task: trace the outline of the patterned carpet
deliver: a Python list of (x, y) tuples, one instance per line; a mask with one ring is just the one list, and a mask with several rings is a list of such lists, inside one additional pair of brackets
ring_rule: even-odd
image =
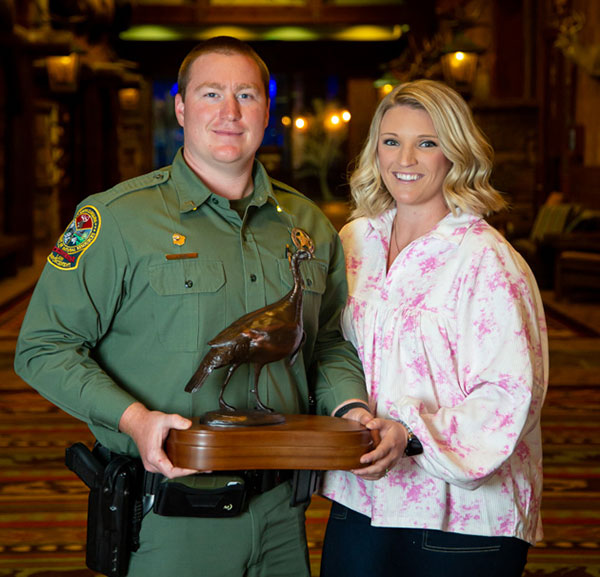
[[(85, 568), (84, 557), (86, 502), (86, 488), (63, 464), (65, 447), (77, 441), (91, 442), (91, 436), (84, 425), (55, 408), (26, 386), (13, 372), (12, 366), (15, 341), (28, 299), (22, 298), (0, 313), (0, 577), (89, 577), (95, 574)], [(545, 540), (530, 552), (525, 577), (600, 577), (600, 372), (600, 338), (569, 323), (563, 318), (549, 315), (551, 342), (551, 383), (543, 415), (543, 431), (545, 447), (545, 481), (542, 513), (545, 526)], [(316, 497), (308, 510), (307, 526), (313, 575), (318, 576), (322, 540), (329, 507), (328, 501)]]

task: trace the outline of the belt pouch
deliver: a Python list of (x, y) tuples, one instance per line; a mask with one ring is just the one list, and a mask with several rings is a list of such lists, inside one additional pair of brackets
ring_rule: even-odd
[(244, 478), (235, 476), (211, 475), (204, 474), (179, 479), (175, 481), (165, 481), (159, 486), (154, 505), (154, 512), (159, 515), (166, 516), (197, 517), (209, 517), (216, 518), (237, 516), (243, 511), (245, 503), (246, 493)]
[(141, 501), (138, 494), (139, 478), (141, 465), (134, 459), (124, 456), (116, 456), (105, 467), (101, 485), (91, 489), (88, 504), (88, 517), (86, 559), (87, 567), (111, 577), (121, 577), (126, 576), (131, 552), (139, 547), (137, 532), (141, 518)]

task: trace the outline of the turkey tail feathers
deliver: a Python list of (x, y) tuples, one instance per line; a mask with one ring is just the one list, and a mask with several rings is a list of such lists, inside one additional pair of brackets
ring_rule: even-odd
[(214, 351), (210, 351), (203, 360), (198, 368), (185, 387), (185, 392), (193, 393), (197, 391), (203, 384), (206, 379), (214, 369), (220, 366), (218, 355), (212, 354), (210, 353)]

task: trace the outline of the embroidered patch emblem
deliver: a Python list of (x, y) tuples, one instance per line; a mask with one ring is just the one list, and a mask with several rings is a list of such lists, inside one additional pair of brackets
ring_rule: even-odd
[(91, 206), (85, 206), (79, 210), (48, 257), (48, 262), (60, 270), (73, 270), (77, 268), (81, 256), (94, 242), (98, 236), (101, 224), (101, 217), (97, 210)]

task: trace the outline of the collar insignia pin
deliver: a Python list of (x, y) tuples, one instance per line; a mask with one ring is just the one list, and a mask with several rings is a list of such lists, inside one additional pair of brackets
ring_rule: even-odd
[(181, 246), (185, 244), (186, 238), (184, 235), (178, 233), (174, 233), (172, 236), (172, 240), (174, 245)]

